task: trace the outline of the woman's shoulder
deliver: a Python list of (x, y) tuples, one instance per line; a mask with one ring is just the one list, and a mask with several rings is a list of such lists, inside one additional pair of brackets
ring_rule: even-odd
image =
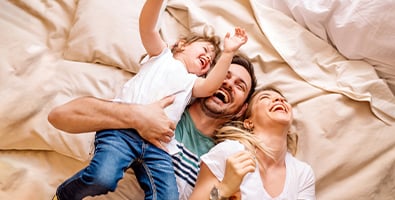
[(290, 162), (294, 163), (298, 165), (304, 166), (308, 166), (310, 165), (306, 162), (292, 155), (291, 153), (287, 152), (286, 157), (286, 162)]
[(287, 178), (288, 184), (288, 190), (293, 191), (295, 195), (296, 193), (298, 197), (298, 198), (305, 199), (315, 199), (315, 177), (314, 172), (312, 168), (308, 163), (294, 157), (289, 153), (286, 157)]
[(218, 148), (227, 150), (231, 151), (235, 151), (237, 152), (245, 149), (244, 145), (239, 142), (240, 141), (232, 140), (227, 140), (229, 139), (225, 140), (224, 141), (217, 144), (216, 145), (214, 148)]
[(287, 153), (286, 158), (286, 165), (289, 170), (293, 170), (292, 169), (296, 171), (296, 174), (304, 176), (308, 179), (315, 179), (313, 170), (310, 164), (297, 158), (293, 156), (289, 153)]
[(244, 145), (242, 145), (239, 141), (233, 140), (226, 140), (217, 144), (211, 149), (210, 150), (208, 154), (217, 154), (222, 156), (223, 157), (227, 157), (233, 154), (243, 150), (245, 149)]

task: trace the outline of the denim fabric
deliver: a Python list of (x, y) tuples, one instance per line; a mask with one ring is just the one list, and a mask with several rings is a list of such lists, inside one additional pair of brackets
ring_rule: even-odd
[(174, 200), (178, 199), (178, 190), (171, 158), (169, 154), (142, 139), (134, 129), (126, 129), (124, 130), (106, 130), (97, 132), (95, 139), (95, 154), (89, 165), (85, 168), (60, 185), (57, 190), (57, 195), (59, 200), (79, 200), (87, 196), (92, 196), (101, 194), (105, 194), (110, 191), (114, 191), (118, 182), (123, 176), (125, 170), (130, 167), (134, 170), (140, 185), (145, 192), (145, 200)]

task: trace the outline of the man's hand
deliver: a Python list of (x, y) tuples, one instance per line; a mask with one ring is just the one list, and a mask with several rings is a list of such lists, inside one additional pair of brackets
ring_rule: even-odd
[(135, 123), (135, 129), (137, 130), (141, 137), (148, 141), (159, 148), (166, 150), (166, 149), (161, 142), (168, 143), (174, 135), (174, 131), (176, 127), (176, 124), (168, 118), (164, 111), (164, 107), (165, 108), (174, 102), (174, 96), (166, 97), (159, 101), (151, 104), (145, 105), (140, 105), (137, 115), (141, 117)]

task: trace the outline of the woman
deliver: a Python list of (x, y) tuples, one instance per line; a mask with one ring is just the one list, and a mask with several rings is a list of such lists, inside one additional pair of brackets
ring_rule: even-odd
[(292, 112), (292, 107), (280, 92), (271, 88), (263, 88), (256, 91), (252, 97), (243, 122), (238, 122), (225, 126), (218, 130), (217, 137), (218, 144), (208, 153), (203, 156), (200, 171), (195, 188), (189, 200), (214, 199), (241, 199), (245, 200), (270, 199), (315, 199), (315, 178), (312, 168), (306, 163), (295, 158), (297, 138), (295, 134), (290, 133), (290, 129), (293, 117)]

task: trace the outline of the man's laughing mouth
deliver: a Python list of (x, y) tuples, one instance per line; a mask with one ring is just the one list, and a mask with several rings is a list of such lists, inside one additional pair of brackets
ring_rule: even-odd
[(215, 97), (219, 99), (224, 103), (229, 103), (230, 99), (228, 94), (225, 92), (221, 90), (218, 90), (214, 95)]

